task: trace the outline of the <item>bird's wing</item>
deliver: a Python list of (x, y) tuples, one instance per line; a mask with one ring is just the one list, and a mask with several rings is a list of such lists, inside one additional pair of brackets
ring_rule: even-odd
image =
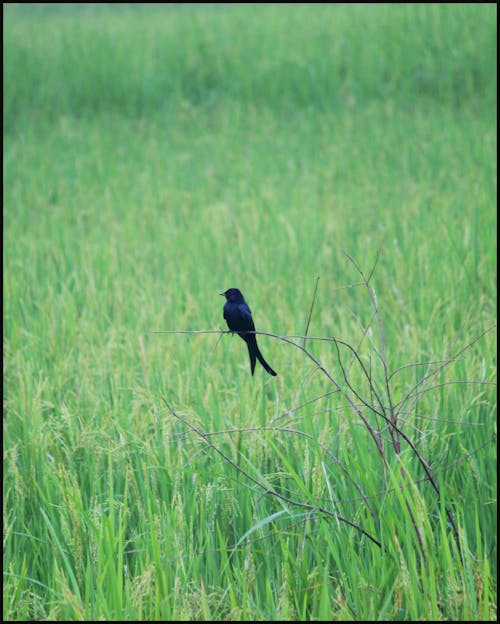
[(255, 331), (255, 328), (250, 308), (246, 303), (238, 304), (239, 313), (240, 311), (241, 318), (247, 331)]

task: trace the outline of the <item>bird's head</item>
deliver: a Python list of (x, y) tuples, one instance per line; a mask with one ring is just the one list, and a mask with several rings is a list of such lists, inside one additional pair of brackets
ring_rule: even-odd
[(225, 296), (226, 300), (232, 303), (240, 303), (244, 302), (244, 298), (242, 294), (239, 289), (235, 288), (231, 288), (220, 294), (220, 295)]

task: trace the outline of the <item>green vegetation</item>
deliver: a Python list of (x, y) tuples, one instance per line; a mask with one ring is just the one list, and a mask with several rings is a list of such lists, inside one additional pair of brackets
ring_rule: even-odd
[[(408, 620), (413, 619), (480, 620), (496, 619), (496, 342), (493, 327), (496, 315), (496, 6), (492, 4), (258, 5), (10, 5), (4, 14), (4, 619)], [(259, 337), (266, 358), (279, 374), (273, 380), (259, 367), (251, 378), (245, 345), (238, 338), (215, 334), (152, 334), (154, 330), (223, 329), (221, 290), (239, 286), (251, 306), (258, 330), (284, 335), (304, 335), (317, 277), (319, 281), (308, 335), (338, 339), (354, 347), (369, 376), (344, 344), (309, 340), (305, 346), (339, 384), (340, 391), (301, 350), (273, 337)], [(379, 256), (370, 284), (376, 292), (389, 376), (390, 392), (399, 420), (401, 450), (396, 452), (395, 432), (374, 409), (389, 411), (377, 317), (368, 291), (347, 253), (368, 276)], [(397, 404), (432, 370), (431, 389)], [(360, 416), (381, 433), (382, 454)], [(414, 450), (429, 464), (434, 488)], [(458, 354), (448, 365), (410, 363), (443, 361)]]

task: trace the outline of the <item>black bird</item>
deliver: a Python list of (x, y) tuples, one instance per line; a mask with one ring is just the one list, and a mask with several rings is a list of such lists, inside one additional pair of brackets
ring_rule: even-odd
[(253, 376), (257, 358), (269, 375), (276, 376), (277, 374), (267, 363), (261, 353), (257, 344), (256, 335), (247, 332), (255, 331), (255, 328), (250, 308), (245, 301), (241, 292), (236, 288), (231, 288), (220, 294), (226, 297), (226, 302), (223, 309), (223, 315), (230, 330), (237, 333), (247, 343), (250, 359), (251, 373)]

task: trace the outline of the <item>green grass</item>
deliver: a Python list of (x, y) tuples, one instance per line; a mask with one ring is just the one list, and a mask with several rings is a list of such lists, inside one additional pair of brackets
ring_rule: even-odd
[[(440, 5), (13, 5), (4, 8), (4, 619), (226, 619), (487, 620), (496, 618), (496, 456), (496, 333), (490, 330), (436, 377), (436, 388), (422, 395), (398, 423), (431, 467), (442, 496), (435, 493), (408, 444), (398, 456), (387, 443), (385, 467), (365, 426), (340, 393), (310, 402), (335, 388), (301, 351), (282, 341), (260, 336), (261, 349), (278, 376), (271, 380), (260, 367), (251, 379), (245, 345), (236, 336), (152, 334), (153, 330), (223, 328), (221, 290), (240, 286), (252, 308), (258, 330), (288, 335), (304, 333), (317, 276), (321, 277), (308, 334), (337, 338), (353, 345), (383, 392), (376, 318), (366, 288), (353, 285), (361, 281), (346, 252), (368, 273), (380, 254), (372, 282), (379, 305), (389, 372), (407, 364), (449, 358), (494, 324), (496, 316), (496, 7), (490, 4)], [(348, 394), (333, 342), (308, 342), (308, 347)], [(394, 401), (403, 397), (427, 370), (422, 366), (403, 369), (390, 380)], [(240, 473), (166, 407), (164, 396), (179, 417), (211, 435), (207, 439), (248, 474)], [(358, 365), (351, 366), (349, 378), (364, 399), (371, 395)], [(381, 549), (349, 525), (312, 508), (321, 507), (361, 527), (383, 544)], [(263, 491), (248, 475), (273, 492), (306, 505), (300, 508)], [(453, 511), (462, 557), (445, 509)], [(374, 427), (378, 420), (363, 408)]]

